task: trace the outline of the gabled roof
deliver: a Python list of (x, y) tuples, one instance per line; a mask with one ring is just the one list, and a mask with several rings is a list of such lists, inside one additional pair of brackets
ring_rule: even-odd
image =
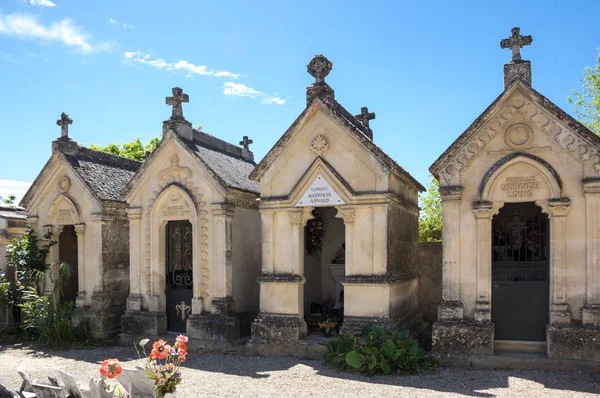
[(594, 133), (544, 96), (531, 87), (523, 83), (517, 79), (502, 92), (490, 105), (450, 146), (429, 168), (430, 172), (437, 178), (439, 173), (447, 162), (452, 159), (455, 154), (471, 141), (471, 140), (488, 121), (501, 105), (514, 91), (518, 89), (530, 95), (532, 100), (538, 105), (565, 124), (571, 131), (583, 139), (600, 149), (600, 137)]
[[(53, 160), (59, 157), (64, 159), (66, 164), (76, 173), (90, 190), (93, 196), (102, 201), (108, 201), (125, 202), (124, 193), (124, 188), (140, 166), (141, 162), (79, 146), (73, 142), (64, 140), (57, 145), (57, 149), (38, 175), (21, 201), (21, 205), (26, 207), (37, 190), (42, 179), (49, 171), (53, 164)], [(69, 146), (69, 150), (63, 149)]]
[(0, 206), (0, 218), (11, 219), (25, 219), (27, 218), (27, 214), (24, 209), (4, 206)]
[[(194, 129), (194, 139), (191, 141), (181, 138), (177, 133), (171, 133), (174, 138), (185, 148), (202, 162), (219, 183), (225, 187), (250, 192), (255, 194), (259, 193), (259, 184), (247, 177), (256, 165), (251, 152), (198, 130)], [(164, 138), (156, 149), (132, 178), (125, 189), (125, 193), (129, 192), (135, 184), (141, 177), (152, 161), (159, 152), (164, 140)]]
[(262, 175), (280, 153), (292, 137), (298, 127), (302, 122), (312, 111), (316, 106), (328, 113), (333, 119), (337, 121), (363, 145), (369, 152), (392, 172), (404, 178), (414, 185), (420, 192), (425, 191), (425, 188), (413, 177), (371, 140), (368, 137), (370, 129), (363, 124), (334, 99), (323, 101), (317, 97), (298, 117), (261, 161), (248, 178), (258, 181)]

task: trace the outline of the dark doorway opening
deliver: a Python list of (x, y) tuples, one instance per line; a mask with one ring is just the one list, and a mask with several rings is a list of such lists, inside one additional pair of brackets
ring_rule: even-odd
[(58, 238), (59, 261), (70, 265), (70, 276), (68, 280), (63, 282), (62, 290), (60, 297), (60, 302), (63, 303), (71, 301), (75, 302), (78, 292), (78, 247), (77, 236), (73, 225), (65, 225)]
[(175, 332), (186, 332), (186, 320), (191, 316), (191, 300), (193, 296), (193, 267), (192, 224), (188, 221), (169, 221), (166, 227), (166, 268), (165, 272), (166, 288), (166, 298), (167, 330)]
[(548, 218), (534, 202), (506, 204), (492, 221), (492, 321), (495, 326), (495, 340), (506, 340), (546, 341), (546, 326), (549, 320), (549, 225)]

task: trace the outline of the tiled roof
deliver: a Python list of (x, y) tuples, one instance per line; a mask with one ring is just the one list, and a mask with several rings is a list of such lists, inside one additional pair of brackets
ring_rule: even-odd
[(0, 217), (3, 218), (22, 219), (26, 219), (27, 217), (27, 213), (21, 208), (15, 208), (3, 206), (0, 206)]

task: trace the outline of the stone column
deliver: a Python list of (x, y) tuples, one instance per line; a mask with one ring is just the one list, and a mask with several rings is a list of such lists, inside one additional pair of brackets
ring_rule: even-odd
[[(62, 225), (50, 225), (45, 227), (46, 229), (51, 231), (52, 235), (50, 239), (57, 243), (50, 247), (48, 256), (50, 261), (51, 267), (50, 272), (55, 273), (54, 265), (60, 261), (59, 256), (59, 237), (63, 230), (64, 226)], [(52, 283), (48, 277), (44, 282), (44, 295), (49, 297), (52, 293)], [(53, 276), (56, 277), (57, 275)], [(56, 298), (59, 299), (59, 297)]]
[(130, 292), (126, 302), (126, 311), (140, 311), (142, 307), (142, 298), (140, 288), (140, 278), (142, 274), (140, 264), (140, 256), (143, 252), (140, 236), (140, 231), (142, 231), (142, 217), (143, 209), (139, 207), (127, 209), (127, 215), (129, 220), (130, 226), (129, 230), (130, 234), (130, 274), (129, 278), (130, 284)]
[(355, 213), (355, 209), (351, 208), (338, 208), (338, 212), (335, 216), (343, 219), (345, 226), (345, 275), (348, 276), (353, 274), (353, 253), (354, 247), (353, 242), (354, 230), (353, 232)]
[(214, 232), (214, 248), (215, 246), (214, 257), (215, 263), (213, 264), (214, 276), (214, 287), (213, 312), (220, 313), (224, 311), (228, 314), (234, 313), (232, 295), (233, 289), (232, 237), (234, 206), (227, 204), (217, 204), (211, 206), (213, 216)]
[(443, 225), (442, 237), (443, 245), (443, 278), (442, 301), (438, 309), (438, 318), (441, 320), (458, 320), (463, 318), (464, 314), (463, 304), (460, 300), (459, 250), (460, 242), (460, 217), (459, 208), (463, 186), (448, 186), (439, 188), (442, 201)]
[(586, 217), (587, 223), (586, 236), (587, 258), (587, 267), (586, 278), (587, 282), (586, 303), (583, 309), (582, 315), (583, 325), (600, 326), (600, 178), (588, 179), (583, 181), (583, 188), (586, 199)]
[(86, 225), (83, 223), (74, 226), (77, 237), (78, 263), (78, 292), (76, 300), (76, 307), (83, 307), (86, 305), (85, 300), (86, 300), (85, 279), (86, 270), (85, 261), (85, 229)]
[(490, 255), (491, 251), (491, 220), (493, 213), (492, 202), (486, 201), (473, 202), (473, 211), (477, 220), (477, 299), (474, 317), (477, 321), (491, 321), (491, 259)]
[(567, 324), (571, 322), (571, 317), (568, 305), (566, 299), (566, 269), (567, 265), (566, 244), (566, 218), (570, 205), (570, 200), (567, 198), (558, 198), (549, 200), (549, 207), (551, 226), (550, 231), (552, 287), (552, 296), (550, 312), (550, 324)]

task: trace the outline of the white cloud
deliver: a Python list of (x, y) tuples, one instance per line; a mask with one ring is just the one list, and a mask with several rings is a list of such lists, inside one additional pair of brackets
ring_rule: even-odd
[(254, 98), (259, 95), (262, 95), (263, 93), (259, 91), (240, 83), (226, 82), (223, 87), (223, 93), (226, 95), (231, 95), (247, 97)]
[(123, 29), (131, 29), (135, 27), (131, 24), (125, 23), (121, 23), (111, 17), (109, 17), (109, 24), (114, 25), (118, 25), (122, 26)]
[(34, 6), (49, 7), (55, 7), (56, 5), (56, 4), (49, 0), (29, 0), (29, 3)]
[(111, 47), (111, 43), (103, 43), (93, 44), (90, 40), (90, 35), (84, 32), (82, 28), (76, 25), (73, 20), (66, 18), (57, 22), (51, 22), (50, 25), (45, 25), (38, 21), (36, 17), (30, 14), (24, 14), (15, 13), (6, 15), (0, 14), (0, 34), (2, 34), (23, 39), (30, 39), (44, 41), (52, 41), (61, 42), (66, 45), (77, 49), (85, 53), (88, 53), (106, 50)]
[(15, 203), (18, 204), (29, 188), (32, 184), (27, 182), (14, 180), (0, 179), (0, 196), (6, 198), (11, 195), (15, 195), (16, 199)]
[(109, 23), (112, 24), (117, 24), (118, 22), (110, 17), (109, 18)]
[(160, 69), (175, 70), (180, 70), (190, 72), (187, 74), (206, 75), (220, 77), (227, 77), (235, 79), (240, 77), (242, 75), (227, 71), (221, 71), (211, 70), (205, 65), (197, 65), (185, 60), (180, 60), (174, 63), (167, 62), (161, 58), (151, 59), (149, 55), (136, 51), (134, 52), (126, 52), (123, 54), (125, 58), (139, 63), (151, 65)]
[(280, 97), (275, 96), (273, 97), (268, 97), (263, 100), (262, 103), (265, 104), (269, 105), (272, 104), (282, 105), (286, 103), (286, 101), (285, 100), (280, 98)]

